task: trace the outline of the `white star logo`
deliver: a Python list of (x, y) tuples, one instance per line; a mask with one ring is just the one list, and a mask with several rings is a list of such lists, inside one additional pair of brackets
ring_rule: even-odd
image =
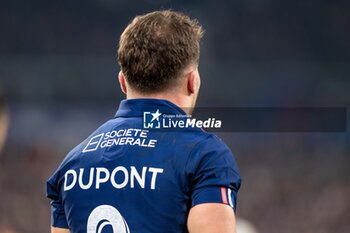
[(159, 112), (159, 108), (155, 113), (151, 113), (152, 117), (153, 116), (150, 122), (153, 122), (155, 120), (159, 121), (159, 116), (160, 116), (163, 114)]

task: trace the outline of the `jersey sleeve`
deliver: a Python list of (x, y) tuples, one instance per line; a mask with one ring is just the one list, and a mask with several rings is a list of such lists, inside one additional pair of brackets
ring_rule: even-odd
[(47, 192), (47, 197), (52, 200), (51, 201), (51, 226), (62, 228), (69, 228), (68, 225), (61, 196), (59, 190), (58, 186), (59, 180), (59, 173), (57, 170), (47, 182), (46, 186)]
[(220, 139), (215, 136), (210, 136), (209, 138), (199, 143), (192, 152), (186, 167), (191, 189), (192, 206), (204, 203), (220, 203), (229, 205), (236, 210), (237, 202), (237, 194), (241, 184), (241, 179), (236, 161), (231, 151)]

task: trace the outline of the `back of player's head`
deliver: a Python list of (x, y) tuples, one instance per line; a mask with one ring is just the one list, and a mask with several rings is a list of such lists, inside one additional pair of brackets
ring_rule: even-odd
[(127, 81), (132, 88), (143, 93), (153, 93), (165, 90), (173, 85), (187, 66), (198, 63), (200, 51), (199, 43), (203, 33), (202, 29), (198, 22), (181, 13), (167, 10), (163, 11), (157, 11), (140, 16), (138, 16), (129, 24), (120, 37), (118, 52), (118, 61)]

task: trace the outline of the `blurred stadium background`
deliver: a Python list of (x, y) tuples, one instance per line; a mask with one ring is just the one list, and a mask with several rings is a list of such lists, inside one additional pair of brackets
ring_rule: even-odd
[[(69, 149), (79, 142), (104, 121), (112, 117), (122, 97), (117, 81), (116, 45), (121, 31), (135, 15), (154, 10), (171, 8), (182, 11), (198, 19), (206, 30), (202, 45), (201, 65), (202, 87), (198, 106), (259, 107), (350, 107), (350, 1), (344, 0), (295, 1), (251, 0), (242, 1), (182, 0), (74, 0), (48, 1), (0, 0), (0, 86), (6, 96), (10, 117), (9, 133), (6, 145), (0, 156), (0, 233), (48, 233), (50, 222), (49, 202), (45, 197), (45, 181), (58, 165)], [(236, 132), (219, 134), (233, 150), (238, 160), (243, 178), (243, 184), (239, 197), (238, 215), (246, 225), (252, 223), (259, 233), (346, 233), (350, 232), (350, 135), (348, 131), (341, 133), (253, 133)]]

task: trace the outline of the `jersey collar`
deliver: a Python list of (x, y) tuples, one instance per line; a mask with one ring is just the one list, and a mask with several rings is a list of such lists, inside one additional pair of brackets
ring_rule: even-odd
[(118, 111), (116, 112), (115, 117), (142, 117), (144, 114), (144, 112), (156, 112), (157, 110), (162, 113), (186, 115), (186, 113), (179, 107), (173, 103), (169, 101), (161, 99), (143, 98), (139, 98), (135, 99), (126, 99), (121, 101), (119, 107)]

